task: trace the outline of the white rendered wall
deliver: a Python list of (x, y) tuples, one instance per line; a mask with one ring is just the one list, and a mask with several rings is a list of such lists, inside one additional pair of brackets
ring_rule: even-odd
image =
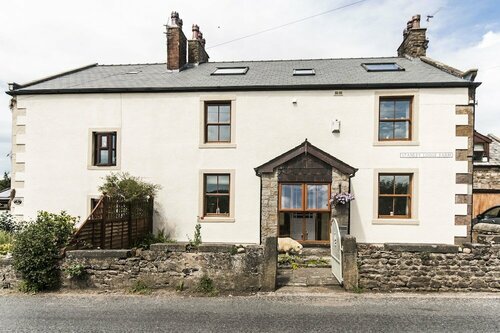
[[(374, 146), (376, 92), (371, 90), (344, 91), (342, 97), (335, 97), (332, 91), (200, 93), (151, 93), (18, 96), (18, 107), (26, 108), (26, 123), (25, 182), (23, 206), (15, 208), (26, 217), (34, 217), (38, 210), (58, 211), (62, 210), (85, 219), (88, 213), (89, 197), (98, 195), (98, 186), (109, 171), (88, 169), (89, 128), (118, 128), (121, 135), (120, 170), (142, 177), (163, 187), (156, 199), (155, 226), (171, 232), (175, 239), (184, 240), (192, 236), (199, 212), (199, 169), (235, 169), (235, 223), (202, 223), (203, 241), (246, 243), (258, 243), (260, 219), (260, 181), (253, 168), (298, 145), (306, 138), (315, 146), (359, 169), (352, 181), (352, 190), (357, 198), (351, 205), (351, 233), (361, 242), (407, 242), (452, 243), (454, 236), (465, 236), (465, 228), (454, 225), (455, 210), (462, 210), (454, 204), (456, 190), (464, 191), (455, 185), (455, 173), (467, 166), (465, 162), (456, 162), (455, 158), (433, 159), (400, 159), (400, 152), (453, 152), (463, 144), (455, 139), (455, 125), (461, 121), (455, 114), (455, 104), (467, 104), (467, 89), (424, 89), (411, 91), (418, 94), (418, 146)], [(418, 169), (418, 204), (416, 225), (374, 225), (374, 169), (402, 169)], [(200, 97), (235, 98), (236, 148), (218, 149), (200, 149)], [(331, 134), (331, 122), (334, 118), (341, 120), (341, 133)], [(296, 97), (297, 105), (291, 104)]]

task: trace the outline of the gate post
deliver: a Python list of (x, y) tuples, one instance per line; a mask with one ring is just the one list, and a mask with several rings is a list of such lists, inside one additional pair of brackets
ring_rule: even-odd
[(342, 238), (343, 252), (343, 285), (346, 290), (354, 290), (358, 288), (358, 275), (357, 256), (357, 252), (356, 237), (349, 235), (347, 235)]
[(274, 291), (276, 288), (277, 264), (277, 258), (278, 254), (277, 247), (277, 237), (267, 237), (264, 242), (263, 275), (261, 282), (261, 291)]

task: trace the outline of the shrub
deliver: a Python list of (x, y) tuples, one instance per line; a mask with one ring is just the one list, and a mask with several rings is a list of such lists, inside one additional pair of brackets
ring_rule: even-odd
[(24, 290), (34, 292), (47, 289), (53, 289), (58, 287), (60, 283), (60, 271), (58, 260), (60, 257), (62, 248), (66, 246), (73, 232), (73, 227), (77, 219), (63, 212), (59, 215), (46, 212), (39, 212), (34, 223), (28, 225), (17, 234), (14, 240), (13, 247), (14, 268), (20, 273), (22, 278), (25, 282)]
[(17, 228), (16, 222), (14, 218), (10, 212), (6, 211), (0, 214), (0, 231), (3, 231), (11, 233), (16, 231), (16, 226)]
[(207, 275), (203, 275), (198, 283), (197, 288), (196, 286), (196, 291), (207, 295), (209, 296), (213, 296), (217, 295), (218, 292), (214, 285), (213, 280), (209, 277)]
[(148, 234), (138, 241), (136, 243), (134, 246), (139, 248), (148, 249), (150, 248), (151, 244), (160, 243), (174, 243), (177, 241), (175, 240), (170, 238), (170, 234), (165, 235), (165, 231), (162, 227), (162, 229), (158, 229), (158, 233), (156, 235), (154, 234)]
[(99, 187), (99, 191), (107, 194), (110, 198), (123, 200), (128, 202), (136, 200), (141, 200), (148, 199), (155, 196), (156, 192), (161, 188), (161, 186), (143, 181), (140, 177), (133, 176), (125, 172), (120, 172), (118, 173), (112, 173), (106, 176), (104, 184)]
[(12, 243), (13, 238), (11, 234), (5, 231), (1, 230), (0, 231), (0, 255), (4, 255), (10, 252), (11, 251)]
[(201, 224), (199, 223), (197, 223), (195, 227), (194, 236), (194, 238), (192, 239), (188, 236), (189, 245), (192, 247), (196, 248), (200, 245), (202, 244), (201, 229)]
[(86, 271), (84, 266), (80, 264), (74, 264), (65, 268), (64, 271), (67, 275), (69, 279), (83, 279), (86, 275)]

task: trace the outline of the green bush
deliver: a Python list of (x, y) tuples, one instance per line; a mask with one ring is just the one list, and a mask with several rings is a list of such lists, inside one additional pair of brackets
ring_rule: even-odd
[(125, 172), (121, 172), (117, 173), (112, 173), (106, 176), (104, 184), (99, 187), (99, 191), (109, 196), (110, 198), (123, 200), (128, 202), (136, 200), (142, 200), (154, 197), (156, 193), (161, 187), (161, 186), (143, 181), (141, 178), (133, 176)]
[(17, 234), (14, 240), (12, 253), (14, 260), (14, 267), (20, 274), (25, 283), (24, 290), (32, 292), (48, 289), (52, 289), (57, 288), (60, 284), (60, 269), (58, 261), (61, 255), (61, 251), (67, 244), (73, 232), (73, 228), (77, 219), (63, 212), (59, 215), (46, 212), (39, 212), (36, 219), (33, 223), (28, 225)]
[(165, 234), (165, 230), (163, 229), (158, 229), (158, 233), (156, 235), (154, 234), (148, 234), (134, 244), (134, 248), (135, 247), (146, 249), (150, 249), (151, 244), (162, 243), (174, 243), (177, 241), (175, 240), (170, 238), (170, 234)]
[(4, 255), (10, 252), (11, 251), (12, 243), (13, 238), (11, 234), (5, 231), (1, 230), (0, 231), (0, 255)]
[(210, 296), (215, 296), (218, 294), (218, 290), (215, 288), (213, 280), (207, 275), (203, 275), (199, 281), (196, 288), (196, 291), (204, 294)]
[(201, 228), (201, 224), (199, 223), (197, 223), (195, 227), (194, 236), (194, 238), (192, 239), (187, 235), (190, 247), (197, 248), (202, 244)]
[(76, 280), (85, 278), (87, 272), (85, 268), (86, 267), (81, 264), (74, 264), (65, 268), (64, 271), (67, 275), (69, 279), (76, 279)]
[(147, 295), (151, 294), (152, 290), (149, 283), (147, 281), (138, 279), (140, 280), (138, 280), (134, 281), (134, 282), (130, 288), (129, 290), (131, 293), (135, 293), (143, 295)]

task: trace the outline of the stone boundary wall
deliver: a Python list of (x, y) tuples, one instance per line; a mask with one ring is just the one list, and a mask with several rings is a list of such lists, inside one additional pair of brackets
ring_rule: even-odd
[(20, 281), (20, 277), (18, 275), (15, 271), (13, 265), (13, 259), (5, 257), (0, 257), (0, 288), (3, 289), (17, 288)]
[(86, 279), (79, 281), (65, 277), (63, 281), (63, 287), (70, 288), (126, 289), (131, 287), (139, 279), (152, 289), (173, 289), (194, 290), (201, 277), (205, 275), (212, 279), (216, 288), (221, 291), (236, 291), (247, 292), (274, 289), (274, 285), (270, 285), (269, 281), (265, 279), (265, 272), (270, 270), (265, 264), (265, 246), (255, 245), (236, 246), (232, 244), (201, 244), (197, 250), (190, 250), (186, 243), (173, 243), (171, 244), (153, 244), (150, 250), (90, 250), (68, 251), (62, 267), (64, 268), (79, 264), (84, 266), (87, 273)]
[[(152, 289), (181, 289), (193, 291), (196, 287), (202, 276), (206, 275), (213, 280), (214, 286), (220, 291), (237, 291), (242, 292), (265, 291), (271, 291), (275, 289), (277, 262), (276, 238), (268, 238), (264, 245), (250, 245), (216, 244), (203, 243), (196, 249), (190, 249), (187, 243), (152, 244), (150, 250), (81, 250), (67, 251), (65, 257), (61, 262), (63, 288), (72, 289), (80, 289), (91, 288), (105, 290), (121, 289), (125, 290), (130, 288), (138, 279)], [(21, 279), (15, 272), (12, 265), (12, 259), (0, 259), (0, 288), (16, 288)], [(83, 265), (86, 273), (83, 279), (71, 279), (64, 273), (64, 269), (76, 265)]]
[(357, 244), (357, 261), (359, 276), (359, 288), (375, 291), (500, 291), (500, 245), (472, 244), (465, 244), (461, 247), (453, 245), (377, 244)]

